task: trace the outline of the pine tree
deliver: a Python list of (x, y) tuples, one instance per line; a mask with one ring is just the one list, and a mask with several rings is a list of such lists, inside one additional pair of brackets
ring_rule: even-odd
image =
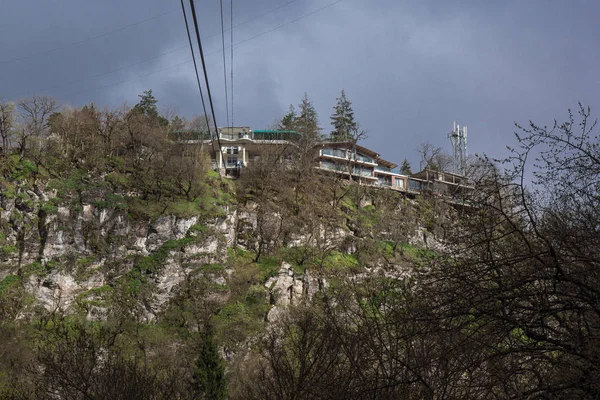
[(321, 129), (318, 125), (318, 115), (312, 103), (308, 98), (307, 94), (305, 93), (299, 106), (299, 114), (296, 118), (296, 127), (307, 139), (314, 140), (318, 140), (320, 136), (320, 131)]
[(334, 108), (335, 112), (331, 117), (331, 125), (333, 125), (334, 129), (331, 134), (332, 139), (336, 141), (344, 141), (351, 140), (353, 133), (357, 128), (357, 124), (354, 120), (354, 113), (350, 101), (346, 98), (345, 91), (342, 89), (340, 97), (336, 99), (337, 103)]
[(140, 101), (134, 106), (133, 110), (140, 112), (140, 113), (149, 117), (158, 119), (158, 123), (162, 126), (167, 127), (169, 124), (169, 120), (158, 114), (157, 100), (152, 93), (151, 89), (143, 92), (143, 94), (139, 95)]
[(143, 94), (139, 95), (140, 101), (133, 107), (142, 113), (142, 114), (150, 116), (158, 116), (157, 100), (152, 93), (151, 89), (143, 92)]
[(401, 165), (400, 170), (402, 174), (407, 175), (412, 174), (411, 168), (409, 162), (406, 158), (404, 158)]
[(177, 115), (176, 115), (171, 119), (170, 124), (170, 126), (171, 130), (175, 131), (180, 130), (185, 128), (186, 123), (184, 119)]
[(225, 399), (225, 386), (224, 367), (216, 345), (213, 340), (212, 330), (208, 327), (205, 333), (201, 352), (199, 357), (196, 362), (195, 369), (195, 381), (198, 389), (201, 394), (201, 399), (212, 400), (220, 400)]
[(295, 109), (293, 105), (290, 105), (288, 111), (284, 116), (280, 122), (278, 126), (278, 129), (285, 130), (295, 130), (296, 121), (297, 117)]

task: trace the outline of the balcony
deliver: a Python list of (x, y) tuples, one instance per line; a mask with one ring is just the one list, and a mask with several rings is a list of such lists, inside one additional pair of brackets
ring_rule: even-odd
[(390, 174), (403, 175), (399, 169), (398, 168), (394, 168), (392, 169), (381, 165), (377, 165), (376, 167), (375, 165), (375, 171), (378, 172), (386, 173)]
[(354, 175), (365, 177), (374, 178), (371, 170), (362, 169), (354, 168), (352, 172), (353, 176)]
[[(348, 169), (343, 165), (332, 162), (326, 161), (320, 161), (320, 168), (332, 171), (343, 174), (348, 174)], [(363, 177), (373, 179), (378, 179), (373, 176), (372, 170), (364, 168), (354, 167), (352, 170), (351, 175)]]
[(336, 157), (346, 159), (348, 159), (347, 154), (345, 150), (329, 149), (322, 149), (321, 151), (321, 155), (324, 155)]
[(327, 156), (334, 157), (347, 160), (352, 160), (360, 162), (371, 164), (376, 164), (376, 162), (373, 158), (367, 157), (357, 154), (354, 156), (351, 151), (336, 149), (326, 149), (321, 149), (321, 156)]

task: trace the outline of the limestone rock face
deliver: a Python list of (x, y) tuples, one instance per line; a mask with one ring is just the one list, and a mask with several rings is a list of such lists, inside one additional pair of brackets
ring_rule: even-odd
[[(56, 193), (38, 188), (21, 193), (19, 188), (16, 194), (7, 195), (0, 191), (0, 281), (9, 275), (18, 275), (23, 278), (24, 287), (40, 305), (50, 310), (58, 308), (68, 311), (76, 304), (81, 295), (86, 294), (94, 298), (94, 290), (102, 288), (115, 282), (129, 271), (140, 257), (151, 256), (162, 249), (165, 244), (182, 241), (182, 246), (166, 247), (151, 278), (157, 286), (151, 304), (145, 305), (149, 316), (155, 315), (168, 301), (174, 289), (193, 271), (203, 264), (223, 263), (227, 256), (226, 247), (235, 241), (235, 212), (209, 220), (200, 220), (200, 216), (181, 218), (169, 215), (152, 220), (134, 219), (118, 208), (100, 208), (93, 204), (63, 204), (56, 206), (47, 199), (57, 199)], [(197, 240), (181, 241), (195, 236)]]
[(327, 286), (327, 282), (323, 279), (317, 278), (311, 275), (308, 271), (302, 274), (297, 273), (290, 264), (283, 262), (277, 275), (268, 279), (264, 286), (269, 290), (270, 301), (274, 305), (268, 313), (267, 320), (273, 322), (286, 306), (300, 304), (305, 301), (310, 300), (320, 290)]
[(42, 306), (49, 310), (59, 309), (63, 310), (67, 310), (71, 308), (78, 294), (88, 290), (99, 288), (105, 285), (104, 275), (96, 274), (84, 281), (77, 281), (73, 275), (60, 272), (54, 272), (42, 278), (33, 276), (28, 279), (25, 285), (26, 288)]

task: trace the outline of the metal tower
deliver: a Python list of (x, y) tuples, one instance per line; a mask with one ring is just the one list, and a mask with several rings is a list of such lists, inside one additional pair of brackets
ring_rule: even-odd
[(467, 146), (467, 126), (460, 127), (455, 121), (454, 123), (453, 131), (448, 134), (448, 138), (450, 139), (453, 149), (453, 162), (454, 172), (458, 174), (466, 174)]

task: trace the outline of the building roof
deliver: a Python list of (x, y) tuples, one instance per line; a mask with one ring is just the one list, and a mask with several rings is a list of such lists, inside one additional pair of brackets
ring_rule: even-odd
[(283, 133), (287, 134), (291, 134), (300, 135), (300, 133), (296, 131), (290, 130), (252, 130), (252, 132), (262, 134), (283, 134)]

